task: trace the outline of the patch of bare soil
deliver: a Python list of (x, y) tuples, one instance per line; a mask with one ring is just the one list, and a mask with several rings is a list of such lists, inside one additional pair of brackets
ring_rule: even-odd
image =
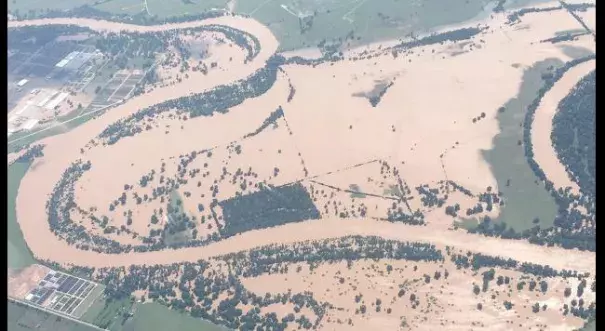
[(25, 299), (25, 297), (31, 290), (35, 288), (40, 281), (47, 275), (50, 269), (41, 265), (35, 264), (20, 270), (14, 270), (8, 269), (8, 296), (20, 299)]

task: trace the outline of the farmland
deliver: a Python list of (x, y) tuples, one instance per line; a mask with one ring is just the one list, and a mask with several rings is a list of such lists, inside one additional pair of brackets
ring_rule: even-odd
[[(265, 0), (243, 1), (231, 0), (193, 1), (171, 0), (133, 0), (89, 1), (80, 0), (79, 2), (54, 1), (50, 4), (41, 6), (33, 1), (13, 4), (9, 3), (9, 10), (13, 12), (18, 9), (21, 16), (31, 9), (37, 12), (27, 14), (28, 18), (49, 16), (45, 9), (71, 9), (73, 13), (52, 13), (56, 15), (91, 16), (104, 18), (115, 17), (134, 19), (141, 22), (161, 22), (167, 20), (179, 20), (217, 12), (229, 12), (250, 16), (268, 26), (280, 42), (280, 49), (284, 51), (316, 46), (323, 41), (335, 41), (353, 35), (354, 39), (348, 42), (353, 46), (410, 36), (422, 31), (431, 30), (465, 21), (481, 19), (489, 15), (495, 6), (495, 2), (484, 0), (472, 0), (459, 3), (440, 0), (431, 0), (427, 2), (382, 0), (374, 3), (364, 0), (325, 0), (319, 1)], [(545, 2), (541, 0), (504, 1), (504, 6), (508, 9), (531, 4)]]
[(33, 328), (43, 331), (89, 331), (98, 330), (98, 328), (91, 327), (51, 314), (23, 304), (8, 300), (8, 304), (7, 316), (9, 317), (7, 329), (13, 331), (29, 330)]
[[(157, 24), (136, 13), (128, 24), (119, 17), (59, 17), (8, 22), (11, 33), (89, 34), (73, 44), (78, 53), (98, 54), (93, 75), (75, 75), (66, 86), (90, 96), (87, 104), (59, 117), (37, 134), (21, 132), (9, 146), (14, 204), (13, 234), (24, 237), (8, 244), (25, 266), (34, 259), (56, 266), (57, 272), (32, 271), (16, 297), (111, 330), (152, 329), (170, 321), (184, 328), (224, 327), (230, 329), (423, 329), (448, 328), (512, 330), (578, 328), (596, 317), (595, 212), (592, 131), (587, 129), (594, 115), (594, 36), (574, 14), (585, 7), (551, 2), (519, 9), (513, 3), (498, 9), (471, 0), (448, 16), (438, 14), (437, 4), (391, 3), (370, 8), (362, 1), (339, 8), (337, 3), (314, 5), (315, 12), (293, 3), (229, 3), (230, 11), (249, 10), (250, 16), (230, 14)], [(367, 31), (348, 33), (331, 15), (342, 15), (352, 25), (363, 21), (356, 9), (382, 22), (366, 21)], [(294, 35), (287, 19), (270, 13), (294, 14), (305, 34)], [(17, 43), (23, 53), (61, 42), (53, 35), (45, 46)], [(135, 2), (118, 1), (101, 4), (109, 11)], [(412, 12), (411, 4), (418, 7), (408, 22), (390, 15)], [(37, 95), (16, 102), (42, 103)], [(153, 11), (157, 2), (147, 1), (144, 11)], [(392, 30), (377, 32), (386, 21)], [(305, 46), (316, 50), (285, 52)]]

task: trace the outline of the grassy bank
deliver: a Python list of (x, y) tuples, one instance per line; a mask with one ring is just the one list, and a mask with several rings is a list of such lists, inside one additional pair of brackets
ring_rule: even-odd
[[(16, 212), (16, 198), (21, 180), (30, 167), (31, 163), (24, 163), (16, 162), (8, 168), (7, 181), (8, 179), (7, 196), (7, 206), (8, 210), (7, 219), (7, 244), (8, 254), (7, 256), (9, 268), (24, 268), (36, 262), (24, 239), (23, 234), (17, 221)], [(40, 220), (43, 222), (46, 220)]]

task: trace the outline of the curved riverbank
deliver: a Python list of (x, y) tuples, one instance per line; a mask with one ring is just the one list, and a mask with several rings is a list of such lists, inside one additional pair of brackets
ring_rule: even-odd
[(534, 159), (545, 173), (547, 178), (554, 183), (555, 188), (562, 188), (571, 187), (573, 194), (579, 194), (579, 187), (570, 177), (567, 173), (565, 167), (558, 158), (551, 139), (551, 133), (553, 129), (553, 120), (558, 110), (558, 106), (561, 100), (566, 97), (581, 79), (595, 69), (596, 63), (595, 59), (580, 64), (568, 70), (542, 98), (536, 110), (531, 130), (531, 136), (534, 154)]

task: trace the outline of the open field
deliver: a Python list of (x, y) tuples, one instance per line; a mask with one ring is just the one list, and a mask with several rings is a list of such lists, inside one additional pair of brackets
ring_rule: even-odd
[(7, 253), (8, 267), (17, 269), (29, 266), (35, 262), (34, 258), (24, 239), (23, 234), (17, 219), (15, 205), (16, 198), (19, 186), (22, 178), (31, 165), (17, 162), (8, 167), (8, 172), (7, 177), (8, 181), (7, 196), (7, 206), (8, 210), (7, 221)]
[(363, 0), (332, 0), (310, 1), (259, 0), (257, 1), (240, 1), (236, 6), (236, 12), (248, 14), (270, 27), (280, 42), (280, 50), (289, 50), (316, 46), (323, 40), (336, 40), (352, 33), (356, 38), (348, 43), (359, 45), (379, 41), (404, 38), (412, 34), (466, 21), (490, 12), (489, 1), (473, 0), (460, 3), (439, 0), (423, 1), (380, 1), (374, 2)]
[[(271, 328), (275, 326), (328, 329), (380, 329), (448, 327), (509, 330), (577, 328), (595, 314), (595, 256), (588, 241), (594, 228), (594, 211), (579, 198), (563, 197), (547, 187), (530, 161), (527, 149), (540, 149), (533, 157), (546, 173), (546, 179), (558, 183), (555, 153), (549, 143), (553, 109), (537, 110), (530, 134), (525, 123), (534, 105), (548, 106), (551, 95), (543, 90), (555, 84), (551, 92), (566, 95), (579, 71), (595, 62), (571, 66), (596, 51), (592, 34), (552, 41), (563, 32), (579, 30), (580, 23), (566, 11), (549, 3), (546, 10), (530, 10), (514, 16), (505, 11), (459, 26), (445, 28), (434, 34), (361, 46), (363, 37), (336, 50), (337, 56), (308, 60), (282, 57), (277, 50), (288, 49), (261, 19), (227, 16), (200, 21), (152, 26), (141, 26), (97, 20), (64, 18), (9, 22), (10, 26), (72, 23), (107, 32), (129, 31), (148, 32), (221, 25), (226, 30), (199, 35), (183, 31), (183, 40), (197, 46), (199, 64), (165, 56), (159, 62), (156, 80), (138, 95), (120, 102), (142, 74), (129, 68), (107, 77), (96, 96), (99, 102), (119, 102), (111, 111), (94, 113), (95, 118), (37, 142), (44, 146), (20, 181), (16, 202), (16, 217), (34, 257), (80, 268), (89, 278), (105, 284), (105, 299), (96, 301), (82, 319), (111, 330), (152, 329), (161, 323), (142, 317), (148, 314), (167, 322), (173, 317), (162, 314), (160, 304), (230, 328)], [(90, 284), (74, 278), (65, 296), (52, 302), (53, 308), (74, 315), (73, 302), (87, 298), (79, 289)], [(457, 228), (461, 221), (470, 228), (487, 229), (507, 223), (513, 234), (485, 236)], [(568, 238), (574, 250), (539, 231), (553, 228), (548, 235)], [(571, 70), (558, 82), (553, 79), (562, 67)], [(138, 298), (155, 302), (153, 306), (135, 304)], [(586, 213), (573, 213), (579, 202)]]
[(34, 329), (42, 331), (92, 331), (101, 330), (101, 329), (79, 323), (38, 309), (24, 304), (8, 300), (8, 307), (7, 314), (8, 320), (7, 329), (11, 331), (22, 331)]
[(13, 1), (11, 0), (7, 2), (9, 12), (10, 11), (18, 11), (22, 14), (28, 13), (32, 10), (39, 14), (43, 12), (47, 9), (57, 10), (61, 10), (72, 9), (76, 7), (88, 4), (89, 5), (93, 4), (96, 1), (92, 0), (53, 0), (49, 1), (31, 0), (17, 0)]
[(82, 320), (108, 330), (117, 331), (123, 330), (125, 325), (129, 322), (128, 315), (133, 309), (133, 303), (130, 299), (116, 300), (107, 301), (105, 297), (100, 297), (99, 300), (96, 300), (82, 317)]
[[(287, 50), (316, 46), (323, 40), (335, 40), (343, 38), (352, 32), (355, 37), (354, 44), (360, 45), (371, 42), (406, 37), (412, 34), (489, 15), (496, 5), (496, 1), (482, 0), (470, 0), (460, 4), (451, 1), (431, 0), (427, 2), (411, 1), (393, 1), (383, 0), (371, 3), (366, 0), (307, 0), (303, 1), (283, 0), (255, 0), (251, 1), (223, 0), (202, 1), (162, 0), (115, 0), (96, 3), (89, 0), (82, 0), (69, 4), (65, 1), (54, 1), (47, 5), (31, 0), (21, 4), (9, 4), (9, 10), (19, 9), (21, 13), (30, 9), (40, 10), (46, 7), (53, 9), (71, 9), (87, 4), (104, 13), (122, 15), (138, 15), (145, 18), (154, 17), (159, 20), (206, 13), (211, 10), (223, 10), (239, 14), (249, 15), (269, 27), (280, 42), (280, 49)], [(546, 2), (542, 0), (522, 0), (518, 1), (505, 1), (504, 6), (508, 9)]]
[(124, 327), (124, 331), (133, 330), (164, 330), (172, 328), (184, 331), (214, 331), (227, 330), (223, 328), (202, 320), (197, 319), (175, 311), (170, 310), (163, 306), (155, 303), (136, 304), (136, 311), (132, 319), (131, 324)]

